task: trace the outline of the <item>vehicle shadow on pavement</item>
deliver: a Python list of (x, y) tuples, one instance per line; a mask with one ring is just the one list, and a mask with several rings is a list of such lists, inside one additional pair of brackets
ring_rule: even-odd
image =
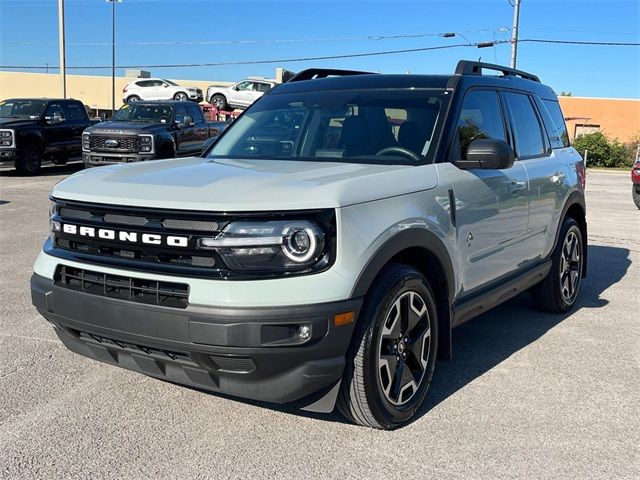
[[(48, 163), (43, 164), (42, 168), (36, 177), (56, 176), (63, 175), (70, 175), (84, 168), (83, 162), (79, 161), (73, 161), (63, 165), (56, 165)], [(33, 178), (30, 176), (22, 175), (14, 169), (4, 169), (0, 171), (0, 176), (4, 177), (27, 178)]]
[(631, 263), (628, 249), (605, 246), (593, 245), (589, 247), (588, 276), (583, 281), (580, 294), (576, 306), (570, 313), (562, 315), (543, 313), (534, 308), (530, 295), (525, 293), (456, 329), (453, 335), (453, 361), (437, 363), (427, 400), (416, 420), (453, 394), (521, 349), (534, 342), (551, 329), (583, 308), (602, 308), (609, 303), (602, 294), (625, 275)]

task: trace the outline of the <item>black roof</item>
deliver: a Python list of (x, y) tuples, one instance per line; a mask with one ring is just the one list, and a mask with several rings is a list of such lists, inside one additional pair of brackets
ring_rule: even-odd
[[(273, 88), (266, 95), (320, 91), (353, 90), (382, 89), (408, 89), (413, 88), (442, 89), (468, 88), (475, 85), (509, 88), (533, 92), (544, 98), (556, 99), (556, 95), (551, 88), (541, 83), (536, 75), (502, 66), (462, 60), (458, 64), (455, 74), (441, 75), (409, 74), (379, 74), (347, 70), (342, 73), (338, 70), (330, 69), (312, 69), (301, 72), (292, 78), (293, 80)], [(482, 69), (495, 71), (502, 75), (489, 75), (483, 74)]]

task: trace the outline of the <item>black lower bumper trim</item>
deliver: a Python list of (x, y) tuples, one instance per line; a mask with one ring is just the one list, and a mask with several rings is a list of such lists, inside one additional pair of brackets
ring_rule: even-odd
[[(32, 300), (39, 312), (54, 325), (57, 334), (67, 348), (81, 355), (169, 381), (239, 397), (274, 403), (294, 402), (304, 408), (304, 398), (312, 398), (315, 405), (318, 392), (332, 389), (341, 378), (354, 324), (334, 327), (332, 321), (335, 314), (351, 311), (359, 312), (362, 299), (296, 307), (224, 309), (196, 306), (181, 309), (136, 303), (118, 299), (100, 297), (62, 287), (45, 278), (35, 275), (31, 279)], [(299, 325), (308, 325), (312, 329), (310, 338), (302, 341), (295, 334)], [(327, 406), (320, 401), (316, 410), (327, 411)]]

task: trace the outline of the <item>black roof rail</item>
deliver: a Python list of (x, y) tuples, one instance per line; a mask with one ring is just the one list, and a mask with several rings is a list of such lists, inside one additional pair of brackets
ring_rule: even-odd
[(506, 76), (517, 76), (522, 78), (540, 83), (539, 77), (533, 74), (512, 68), (504, 66), (474, 61), (462, 60), (458, 62), (455, 72), (456, 75), (482, 75), (482, 70), (485, 69), (497, 71)]
[(310, 68), (302, 71), (296, 74), (287, 81), (286, 83), (316, 79), (329, 77), (330, 76), (347, 76), (369, 74), (373, 74), (374, 72), (359, 71), (351, 70), (330, 69), (316, 68)]

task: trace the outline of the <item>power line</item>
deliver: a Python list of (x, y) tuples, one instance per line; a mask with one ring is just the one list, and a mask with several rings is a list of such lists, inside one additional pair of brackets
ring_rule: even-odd
[[(511, 43), (511, 40), (498, 40), (494, 42), (464, 43), (426, 47), (346, 54), (295, 58), (286, 58), (262, 60), (238, 61), (206, 63), (140, 65), (123, 65), (115, 67), (122, 69), (147, 68), (174, 68), (197, 67), (211, 67), (284, 63), (355, 58), (421, 52), (466, 47), (487, 47)], [(531, 38), (527, 39), (520, 39), (518, 43), (536, 43), (605, 46), (640, 46), (638, 42), (607, 42), (589, 41), (542, 39)], [(34, 66), (0, 65), (4, 69), (22, 69), (27, 70), (44, 69), (44, 66)], [(65, 68), (80, 70), (110, 69), (112, 66), (69, 66)], [(48, 68), (59, 68), (50, 66)]]
[[(118, 46), (167, 46), (174, 45), (179, 46), (192, 45), (251, 45), (256, 44), (314, 42), (320, 42), (364, 40), (374, 41), (404, 39), (411, 39), (433, 37), (442, 37), (453, 32), (424, 32), (426, 33), (406, 34), (390, 34), (358, 36), (347, 36), (304, 38), (282, 39), (256, 39), (234, 40), (168, 41), (126, 42), (119, 42)], [(38, 46), (57, 45), (57, 42), (29, 42), (16, 41), (12, 42), (0, 42), (0, 45), (13, 46)], [(454, 33), (486, 33), (507, 32), (511, 29), (507, 27), (499, 27), (491, 29), (483, 29), (467, 30)], [(102, 46), (111, 45), (111, 42), (67, 42), (66, 45), (85, 46)]]

